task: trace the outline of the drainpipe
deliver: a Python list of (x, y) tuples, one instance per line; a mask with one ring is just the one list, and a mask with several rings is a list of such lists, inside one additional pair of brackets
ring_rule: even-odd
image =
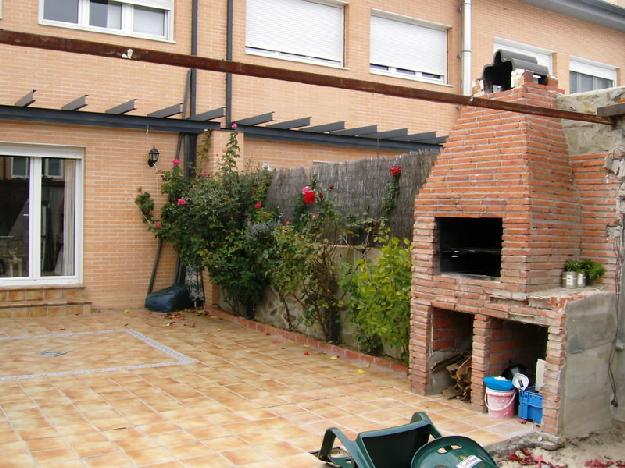
[[(233, 0), (227, 0), (227, 24), (226, 47), (226, 61), (232, 61), (233, 57), (233, 20), (234, 22), (233, 13)], [(233, 95), (232, 91), (233, 83), (233, 78), (231, 73), (226, 73), (226, 103), (225, 101), (226, 113), (225, 120), (226, 128), (230, 128), (232, 124), (232, 101)]]
[(463, 34), (461, 56), (462, 78), (461, 76), (462, 86), (462, 91), (463, 95), (470, 96), (472, 93), (472, 81), (471, 77), (472, 67), (472, 0), (462, 0)]
[[(185, 175), (191, 176), (196, 165), (197, 135), (193, 134), (187, 134), (185, 140)], [(191, 56), (197, 56), (198, 52), (198, 42), (199, 0), (192, 0), (191, 50)], [(193, 68), (189, 72), (189, 106), (187, 116), (192, 117), (196, 115), (197, 109), (197, 69)]]

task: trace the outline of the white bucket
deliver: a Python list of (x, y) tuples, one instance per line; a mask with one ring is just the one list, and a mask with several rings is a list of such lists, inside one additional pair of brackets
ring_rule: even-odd
[(486, 386), (485, 403), (488, 410), (488, 414), (494, 418), (509, 418), (515, 416), (515, 407), (516, 391), (515, 389), (508, 391), (498, 391), (490, 389)]

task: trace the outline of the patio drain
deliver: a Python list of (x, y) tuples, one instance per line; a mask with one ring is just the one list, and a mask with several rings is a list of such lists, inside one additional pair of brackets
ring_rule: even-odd
[(40, 352), (40, 355), (47, 357), (58, 357), (67, 354), (67, 352), (55, 351), (44, 351)]

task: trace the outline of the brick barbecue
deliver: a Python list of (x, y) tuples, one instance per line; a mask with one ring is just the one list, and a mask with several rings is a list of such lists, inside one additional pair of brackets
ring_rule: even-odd
[[(416, 201), (414, 240), (410, 361), (410, 380), (413, 391), (424, 394), (440, 392), (448, 383), (444, 376), (434, 374), (432, 367), (457, 351), (472, 352), (472, 404), (483, 408), (484, 392), (482, 380), (485, 375), (498, 375), (511, 363), (524, 363), (532, 377), (537, 359), (546, 359), (543, 431), (560, 433), (561, 382), (566, 364), (566, 309), (574, 302), (613, 292), (614, 260), (605, 227), (614, 220), (613, 208), (607, 197), (614, 196), (616, 184), (605, 175), (602, 165), (605, 154), (570, 157), (561, 120), (485, 109), (464, 108)], [(608, 272), (601, 287), (570, 290), (560, 289), (562, 271), (567, 258), (590, 256), (606, 265)], [(556, 108), (557, 84), (552, 78), (545, 86), (532, 82), (530, 73), (520, 87), (488, 96), (495, 99)]]

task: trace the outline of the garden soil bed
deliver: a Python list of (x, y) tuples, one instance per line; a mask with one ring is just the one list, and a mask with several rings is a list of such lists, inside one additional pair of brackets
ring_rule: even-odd
[(570, 440), (561, 448), (552, 452), (541, 448), (526, 449), (526, 455), (517, 450), (516, 455), (521, 459), (527, 461), (509, 461), (510, 456), (502, 455), (496, 458), (501, 468), (514, 468), (522, 466), (538, 466), (555, 468), (560, 467), (574, 468), (581, 467), (598, 468), (611, 467), (620, 468), (625, 467), (625, 424), (617, 423), (610, 429), (600, 433), (592, 435), (586, 438)]

